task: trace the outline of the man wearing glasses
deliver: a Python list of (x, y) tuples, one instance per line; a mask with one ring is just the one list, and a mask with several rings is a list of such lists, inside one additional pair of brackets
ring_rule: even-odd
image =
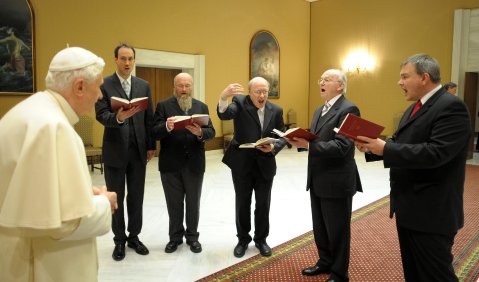
[[(223, 158), (223, 162), (231, 169), (235, 193), (236, 223), (238, 243), (234, 250), (234, 255), (239, 258), (244, 256), (249, 243), (254, 239), (255, 245), (263, 256), (271, 256), (272, 252), (266, 241), (269, 231), (269, 215), (272, 185), (276, 170), (275, 156), (287, 143), (285, 139), (281, 138), (273, 144), (259, 146), (253, 149), (247, 149), (239, 148), (239, 145), (246, 143), (253, 143), (264, 137), (274, 137), (272, 133), (273, 128), (284, 132), (283, 112), (282, 108), (268, 101), (269, 83), (263, 77), (255, 77), (248, 82), (249, 94), (243, 95), (244, 91), (243, 87), (236, 83), (228, 85), (220, 95), (217, 111), (220, 120), (234, 120), (234, 137)], [(251, 227), (251, 201), (253, 190), (255, 194), (255, 229), (253, 238), (249, 234)], [(230, 104), (227, 103), (229, 97), (233, 97)]]
[(300, 138), (296, 138), (287, 141), (296, 147), (307, 149), (309, 153), (308, 158), (307, 189), (310, 193), (314, 238), (318, 249), (319, 259), (315, 265), (304, 269), (301, 274), (309, 276), (331, 273), (327, 281), (349, 281), (348, 273), (350, 250), (350, 226), (352, 207), (352, 199), (356, 191), (362, 191), (362, 187), (354, 157), (355, 147), (353, 141), (334, 132), (333, 128), (339, 128), (348, 113), (360, 116), (360, 110), (345, 97), (347, 86), (347, 77), (341, 70), (332, 69), (324, 72), (319, 81), (320, 94), (325, 103), (315, 111), (311, 124), (311, 131), (320, 137), (311, 141)]

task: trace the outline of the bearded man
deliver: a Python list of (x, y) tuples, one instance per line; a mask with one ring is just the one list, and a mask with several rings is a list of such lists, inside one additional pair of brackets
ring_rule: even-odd
[[(174, 79), (174, 95), (169, 98), (158, 103), (154, 117), (153, 133), (156, 139), (160, 140), (161, 147), (159, 159), (159, 169), (166, 200), (169, 217), (169, 241), (165, 249), (165, 253), (171, 253), (177, 250), (178, 245), (182, 244), (184, 236), (192, 252), (197, 253), (202, 252), (202, 247), (198, 240), (199, 236), (198, 230), (200, 202), (205, 165), (205, 142), (215, 137), (215, 130), (210, 119), (207, 126), (201, 126), (195, 123), (180, 129), (175, 129), (174, 121), (179, 116), (198, 114), (210, 114), (207, 105), (199, 100), (192, 98), (193, 80), (190, 74), (180, 73)], [(186, 203), (186, 230), (183, 224), (185, 205)]]

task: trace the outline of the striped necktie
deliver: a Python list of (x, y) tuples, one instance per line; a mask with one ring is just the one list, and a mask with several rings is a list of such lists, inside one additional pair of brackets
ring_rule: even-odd
[(323, 116), (327, 113), (330, 108), (330, 107), (329, 103), (327, 103), (323, 106), (322, 111), (321, 117), (322, 116)]
[(124, 80), (122, 84), (122, 87), (125, 92), (125, 93), (129, 98), (130, 96), (130, 86), (127, 80)]

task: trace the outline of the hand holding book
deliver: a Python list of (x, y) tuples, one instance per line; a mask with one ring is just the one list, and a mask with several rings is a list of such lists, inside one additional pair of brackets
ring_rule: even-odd
[(384, 127), (350, 113), (349, 112), (341, 124), (340, 128), (335, 128), (334, 131), (339, 134), (352, 139), (356, 141), (360, 142), (362, 141), (357, 139), (357, 136), (363, 136), (374, 139), (379, 138), (380, 134), (384, 129)]
[(277, 141), (277, 139), (269, 137), (265, 137), (258, 140), (254, 143), (248, 143), (242, 144), (238, 147), (241, 148), (257, 148), (268, 145), (273, 144)]

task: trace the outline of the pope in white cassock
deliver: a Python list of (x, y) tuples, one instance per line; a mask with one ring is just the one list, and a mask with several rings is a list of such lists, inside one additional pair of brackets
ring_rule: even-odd
[(36, 93), (12, 108), (0, 121), (0, 281), (97, 281), (98, 265), (96, 237), (109, 232), (112, 212), (116, 209), (116, 193), (106, 191), (106, 187), (99, 188), (93, 187), (87, 165), (83, 143), (73, 127), (81, 115), (92, 111), (96, 101), (103, 97), (99, 88), (103, 82), (102, 73), (105, 62), (90, 51), (77, 47), (62, 49), (51, 61), (46, 79), (46, 91)]

